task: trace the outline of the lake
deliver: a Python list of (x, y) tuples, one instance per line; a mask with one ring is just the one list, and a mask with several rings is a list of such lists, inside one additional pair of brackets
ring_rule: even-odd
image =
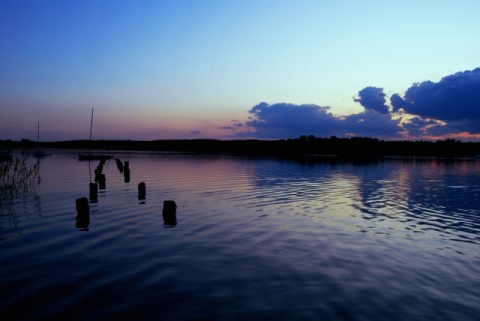
[[(98, 189), (98, 201), (90, 202), (89, 221), (77, 221), (76, 198), (89, 197), (89, 186), (100, 161), (77, 161), (75, 151), (51, 151), (51, 155), (42, 159), (40, 170), (41, 181), (31, 193), (0, 202), (0, 320), (9, 320), (362, 320), (479, 320), (480, 309), (480, 160), (449, 161), (430, 159), (382, 159), (370, 162), (325, 162), (306, 163), (268, 158), (246, 158), (224, 155), (201, 155), (166, 153), (113, 153), (114, 157), (129, 162), (130, 178), (128, 182), (114, 160), (107, 161), (102, 169), (106, 178), (105, 189)], [(163, 200), (173, 200), (177, 204), (176, 225), (163, 223)], [(146, 198), (138, 200), (138, 185), (142, 181), (146, 186)]]

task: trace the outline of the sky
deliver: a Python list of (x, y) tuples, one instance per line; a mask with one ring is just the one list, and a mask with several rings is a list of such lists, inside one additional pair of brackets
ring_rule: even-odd
[(373, 137), (386, 140), (412, 139), (419, 140), (452, 138), (467, 141), (480, 141), (480, 18), (480, 0), (404, 0), (272, 1), (255, 0), (203, 1), (86, 0), (1, 0), (0, 8), (0, 140), (37, 140), (37, 127), (40, 123), (40, 141), (59, 141), (89, 138), (91, 113), (94, 108), (93, 139), (123, 139), (138, 140), (210, 138), (217, 139), (279, 139), (313, 135), (317, 137)]

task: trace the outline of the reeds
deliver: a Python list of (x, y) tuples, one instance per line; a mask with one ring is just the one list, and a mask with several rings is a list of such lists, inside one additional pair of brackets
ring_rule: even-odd
[(27, 157), (12, 157), (11, 159), (5, 160), (0, 162), (0, 199), (7, 199), (35, 192), (36, 185), (40, 183), (39, 168), (40, 170), (40, 161), (36, 160), (33, 164), (27, 161)]

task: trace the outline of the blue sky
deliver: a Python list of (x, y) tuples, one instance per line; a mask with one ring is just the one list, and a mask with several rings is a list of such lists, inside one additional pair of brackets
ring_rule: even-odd
[[(451, 137), (474, 140), (480, 130), (480, 83), (480, 44), (478, 40), (480, 1), (212, 1), (34, 0), (3, 0), (0, 5), (0, 139), (36, 139), (37, 121), (41, 124), (41, 139), (50, 141), (88, 138), (91, 108), (95, 108), (94, 139), (129, 139), (212, 138), (227, 139), (250, 138), (294, 138), (301, 135), (330, 136), (373, 136), (384, 139), (421, 139)], [(437, 100), (438, 91), (442, 92), (446, 105)], [(443, 113), (429, 112), (441, 105)], [(430, 82), (437, 92), (425, 90)]]

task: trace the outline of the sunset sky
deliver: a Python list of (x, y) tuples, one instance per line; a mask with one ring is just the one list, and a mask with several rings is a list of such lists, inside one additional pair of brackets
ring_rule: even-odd
[(144, 140), (184, 138), (188, 139), (203, 138), (230, 139), (256, 138), (265, 139), (292, 138), (312, 134), (318, 137), (374, 137), (387, 140), (453, 138), (467, 140), (480, 140), (480, 0), (326, 1), (274, 1), (252, 0), (226, 1), (60, 0), (1, 0), (0, 8), (0, 140), (37, 139), (37, 122), (40, 122), (40, 141), (89, 139), (91, 109), (95, 109), (93, 138)]

